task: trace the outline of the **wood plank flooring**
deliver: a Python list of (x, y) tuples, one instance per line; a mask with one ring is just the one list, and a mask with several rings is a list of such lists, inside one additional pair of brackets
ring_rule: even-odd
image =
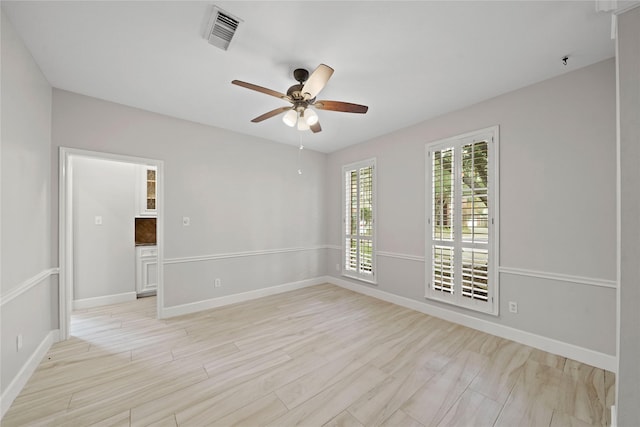
[(321, 285), (167, 320), (155, 320), (155, 297), (73, 313), (71, 339), (54, 345), (2, 420), (2, 426), (231, 426), (292, 426), (608, 426), (615, 379), (611, 373), (330, 285)]

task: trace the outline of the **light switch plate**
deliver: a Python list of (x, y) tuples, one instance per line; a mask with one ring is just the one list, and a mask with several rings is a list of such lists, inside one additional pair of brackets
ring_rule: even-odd
[(96, 226), (97, 225), (102, 225), (103, 221), (102, 223), (102, 216), (95, 216), (94, 221)]
[(190, 224), (190, 218), (188, 217), (184, 217), (183, 216), (182, 221), (183, 226), (189, 226)]

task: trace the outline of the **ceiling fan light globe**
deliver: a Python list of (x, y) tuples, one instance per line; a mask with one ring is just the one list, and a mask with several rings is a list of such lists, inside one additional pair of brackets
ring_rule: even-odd
[(298, 118), (297, 112), (293, 109), (289, 111), (283, 116), (283, 121), (287, 126), (291, 127), (295, 126)]
[(304, 117), (300, 117), (297, 123), (297, 129), (300, 131), (305, 131), (310, 129), (309, 125), (306, 122), (303, 118)]
[(308, 126), (311, 126), (317, 123), (319, 119), (317, 113), (309, 108), (307, 108), (304, 112), (303, 114), (304, 120)]

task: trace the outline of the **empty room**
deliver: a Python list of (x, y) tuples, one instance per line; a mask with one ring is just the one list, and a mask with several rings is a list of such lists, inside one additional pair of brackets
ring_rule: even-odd
[(640, 421), (640, 107), (640, 4), (636, 1), (1, 1), (0, 423), (4, 426), (583, 426), (637, 426)]

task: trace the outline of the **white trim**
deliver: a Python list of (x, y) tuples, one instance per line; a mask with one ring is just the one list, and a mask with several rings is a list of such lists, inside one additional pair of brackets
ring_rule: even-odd
[(18, 297), (43, 281), (51, 276), (59, 273), (59, 268), (55, 267), (44, 270), (32, 277), (28, 279), (21, 283), (17, 286), (12, 289), (5, 295), (0, 296), (0, 306), (8, 303), (14, 299)]
[(157, 315), (159, 318), (164, 302), (164, 273), (162, 268), (164, 259), (164, 162), (160, 160), (109, 153), (70, 148), (59, 147), (59, 206), (59, 243), (59, 314), (60, 338), (66, 340), (69, 336), (70, 315), (73, 304), (73, 251), (72, 184), (73, 180), (72, 157), (86, 157), (95, 159), (153, 166), (157, 167), (156, 182), (157, 233), (158, 259)]
[(614, 404), (610, 409), (610, 423), (611, 421), (610, 427), (617, 427), (617, 414), (616, 407)]
[(406, 254), (391, 252), (381, 251), (377, 251), (377, 256), (407, 260), (409, 261), (424, 262), (425, 258), (421, 256)]
[(610, 12), (613, 16), (618, 15), (626, 12), (640, 6), (640, 1), (636, 0), (596, 0), (596, 12)]
[(250, 251), (225, 253), (204, 255), (199, 256), (172, 258), (168, 258), (164, 260), (164, 264), (169, 264), (184, 263), (205, 261), (225, 259), (277, 254), (298, 252), (325, 249), (325, 246), (316, 246), (312, 247), (284, 248)]
[(124, 293), (81, 299), (73, 300), (73, 310), (77, 310), (90, 308), (107, 305), (116, 304), (132, 301), (136, 300), (137, 296), (137, 292), (128, 292)]
[(601, 287), (617, 289), (617, 283), (613, 280), (609, 280), (577, 276), (555, 273), (537, 271), (524, 269), (504, 267), (499, 267), (499, 273), (525, 276), (549, 280), (569, 282), (577, 284)]
[[(637, 7), (640, 7), (640, 1), (636, 0), (632, 0), (629, 4), (629, 2), (624, 2), (628, 4), (622, 6), (618, 6), (616, 3), (616, 7), (614, 11), (612, 11), (612, 14), (617, 16), (627, 12)], [(617, 30), (616, 33), (617, 35)]]
[(49, 331), (49, 332), (24, 364), (18, 373), (4, 391), (0, 397), (0, 419), (4, 416), (17, 396), (22, 390), (39, 365), (42, 360), (49, 350), (52, 344), (59, 341), (59, 329)]
[(527, 345), (603, 369), (616, 373), (617, 367), (617, 358), (614, 356), (528, 332), (502, 325), (479, 318), (456, 312), (415, 300), (393, 294), (374, 288), (350, 282), (336, 277), (328, 276), (325, 281), (332, 284), (366, 295), (430, 315), (487, 333)]
[(283, 284), (225, 296), (175, 306), (163, 308), (161, 318), (167, 318), (189, 314), (205, 310), (242, 302), (290, 291), (327, 283), (326, 277), (320, 277), (300, 281)]

